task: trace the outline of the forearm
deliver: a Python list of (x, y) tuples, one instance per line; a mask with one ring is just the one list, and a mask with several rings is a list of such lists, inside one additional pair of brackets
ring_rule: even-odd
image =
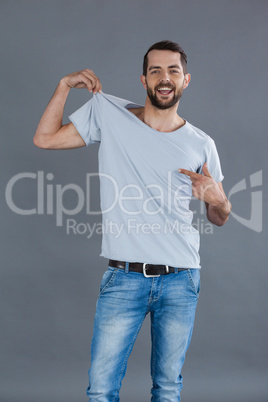
[(207, 204), (207, 217), (210, 222), (218, 226), (220, 226), (224, 225), (227, 221), (229, 217), (231, 210), (231, 204), (227, 198), (228, 197), (224, 197), (224, 200), (218, 204), (217, 205)]
[(43, 142), (45, 142), (47, 137), (55, 134), (61, 128), (65, 103), (71, 88), (62, 80), (61, 80), (56, 89), (39, 122), (34, 138), (34, 143), (39, 145)]

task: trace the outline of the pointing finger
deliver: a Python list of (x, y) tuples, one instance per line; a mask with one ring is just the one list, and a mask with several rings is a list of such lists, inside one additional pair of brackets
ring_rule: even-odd
[(197, 173), (189, 170), (183, 169), (178, 169), (179, 173), (185, 174), (185, 175), (189, 176), (191, 180), (198, 179), (200, 175)]

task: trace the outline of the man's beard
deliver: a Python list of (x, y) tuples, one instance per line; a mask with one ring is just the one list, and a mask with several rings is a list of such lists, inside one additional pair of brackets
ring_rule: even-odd
[[(175, 87), (170, 85), (165, 84), (161, 84), (156, 87), (154, 92), (147, 84), (147, 94), (153, 106), (154, 106), (159, 109), (165, 110), (171, 108), (179, 101), (182, 96), (183, 92), (183, 87), (179, 88), (176, 94), (175, 89)], [(157, 96), (157, 89), (163, 87), (163, 86), (167, 87), (173, 90), (173, 97), (169, 100), (168, 101), (164, 100), (160, 100)]]

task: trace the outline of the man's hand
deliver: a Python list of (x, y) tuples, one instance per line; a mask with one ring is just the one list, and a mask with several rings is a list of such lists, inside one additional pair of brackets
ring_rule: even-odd
[(192, 182), (192, 192), (194, 196), (198, 199), (214, 206), (221, 204), (225, 199), (224, 194), (222, 194), (216, 181), (212, 177), (207, 168), (207, 162), (203, 166), (203, 171), (204, 175), (184, 169), (179, 169), (179, 172), (188, 176)]
[(184, 169), (178, 169), (179, 172), (188, 176), (192, 182), (192, 194), (198, 199), (205, 202), (207, 210), (207, 216), (209, 221), (221, 227), (228, 219), (231, 209), (231, 204), (228, 200), (225, 194), (221, 183), (217, 183), (213, 178), (209, 172), (207, 166), (207, 162), (203, 166), (203, 171), (204, 175)]
[(63, 78), (62, 78), (61, 82), (65, 84), (70, 88), (84, 88), (88, 89), (89, 92), (93, 92), (93, 94), (97, 93), (98, 91), (100, 94), (102, 87), (99, 79), (92, 70), (88, 69), (85, 69), (68, 75)]

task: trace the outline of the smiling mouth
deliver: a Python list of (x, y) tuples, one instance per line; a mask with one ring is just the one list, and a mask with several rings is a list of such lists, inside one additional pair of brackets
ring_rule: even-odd
[(173, 89), (168, 87), (161, 87), (156, 90), (162, 95), (165, 95), (166, 96), (172, 93), (173, 91)]

